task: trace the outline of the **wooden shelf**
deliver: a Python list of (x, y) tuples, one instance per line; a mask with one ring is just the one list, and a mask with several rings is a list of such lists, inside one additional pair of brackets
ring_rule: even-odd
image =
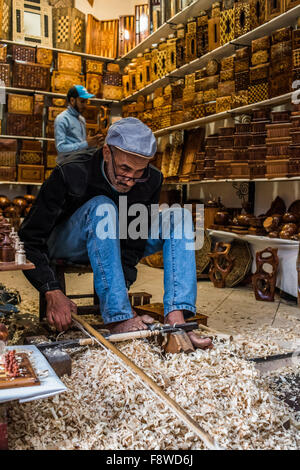
[(290, 102), (292, 94), (292, 91), (290, 93), (259, 102), (237, 108), (232, 109), (228, 111), (207, 116), (191, 121), (183, 122), (183, 123), (172, 126), (155, 131), (154, 134), (157, 137), (164, 135), (177, 130), (191, 129), (196, 128), (209, 123), (229, 118), (236, 114), (243, 114), (251, 111), (256, 108), (267, 107), (272, 107)]
[(40, 186), (44, 183), (40, 183), (30, 182), (32, 183), (26, 182), (8, 181), (0, 181), (0, 185), (18, 185), (35, 186)]
[(191, 185), (207, 184), (216, 183), (222, 183), (245, 182), (272, 182), (270, 183), (277, 182), (282, 182), (286, 181), (291, 182), (296, 181), (300, 181), (300, 174), (299, 176), (293, 177), (284, 177), (268, 179), (268, 178), (241, 179), (235, 178), (237, 179), (212, 179), (196, 180), (185, 182), (171, 182), (165, 181), (163, 184), (164, 186)]
[(10, 44), (23, 46), (32, 47), (38, 47), (42, 48), (49, 49), (56, 52), (65, 53), (74, 55), (78, 55), (90, 59), (96, 59), (107, 62), (111, 62), (115, 61), (115, 58), (110, 58), (98, 56), (80, 52), (78, 52), (67, 50), (57, 48), (40, 46), (35, 46), (31, 44), (29, 44), (25, 42), (19, 42), (10, 40), (0, 39), (0, 43)]
[[(243, 46), (250, 45), (252, 40), (269, 34), (277, 29), (293, 25), (300, 14), (300, 4), (292, 9), (274, 18), (268, 22), (229, 42), (193, 61), (184, 65), (168, 74), (164, 77), (153, 82), (142, 89), (123, 99), (121, 102), (135, 101), (138, 96), (141, 95), (151, 94), (156, 88), (166, 86), (172, 78), (182, 78), (186, 75), (194, 72), (205, 66), (209, 60), (214, 59), (218, 60), (227, 57), (234, 53), (235, 47), (240, 45)], [(199, 4), (202, 2), (199, 0)], [(202, 9), (206, 9), (203, 6)]]
[(190, 5), (185, 8), (179, 12), (146, 38), (145, 40), (141, 42), (127, 53), (117, 60), (119, 62), (123, 64), (127, 61), (137, 56), (138, 53), (142, 53), (146, 49), (151, 47), (151, 45), (159, 41), (163, 37), (167, 38), (168, 35), (174, 32), (173, 26), (183, 23), (187, 23), (187, 21), (190, 17), (194, 17), (199, 15), (201, 10), (206, 10), (210, 8), (212, 3), (210, 0), (196, 0)]
[(35, 269), (35, 265), (29, 262), (26, 262), (26, 264), (17, 264), (13, 262), (6, 263), (4, 262), (0, 262), (0, 272), (7, 271), (26, 270), (28, 270)]
[(11, 135), (0, 135), (0, 138), (11, 139), (31, 140), (48, 141), (53, 141), (54, 143), (55, 139), (54, 138), (36, 137), (25, 136)]
[(214, 236), (214, 235), (219, 236), (230, 237), (247, 241), (251, 242), (252, 241), (262, 241), (269, 242), (271, 245), (280, 243), (281, 244), (291, 246), (299, 246), (300, 242), (299, 241), (289, 240), (278, 238), (271, 238), (266, 236), (245, 234), (243, 235), (225, 231), (219, 230), (208, 229), (208, 234)]
[[(67, 94), (63, 94), (45, 91), (39, 90), (25, 89), (21, 88), (9, 87), (1, 87), (0, 85), (0, 90), (4, 89), (6, 93), (7, 92), (10, 92), (24, 94), (40, 94), (48, 96), (55, 98), (66, 98)], [(121, 101), (113, 100), (109, 100), (98, 98), (93, 98), (89, 100), (89, 101), (97, 103), (96, 102), (103, 104), (119, 104), (120, 102)]]

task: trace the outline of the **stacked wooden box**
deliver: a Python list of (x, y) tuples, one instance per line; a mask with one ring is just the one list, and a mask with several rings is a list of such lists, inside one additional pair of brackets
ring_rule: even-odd
[(110, 63), (107, 65), (107, 69), (104, 73), (103, 78), (103, 84), (102, 95), (104, 99), (111, 100), (121, 100), (123, 96), (122, 79), (122, 75), (120, 72), (120, 68), (118, 64)]
[(55, 143), (53, 142), (47, 142), (47, 148), (45, 166), (46, 167), (45, 174), (45, 179), (47, 179), (51, 174), (56, 165), (57, 152), (56, 150)]
[(18, 174), (17, 180), (21, 182), (29, 182), (42, 183), (44, 180), (44, 171), (43, 158), (42, 145), (40, 141), (32, 140), (34, 141), (26, 140), (22, 140), (22, 148), (19, 155)]
[(265, 176), (266, 168), (266, 161), (267, 149), (265, 141), (266, 139), (266, 125), (270, 123), (269, 116), (269, 111), (266, 109), (259, 110), (254, 110), (252, 118), (251, 127), (251, 136), (252, 142), (249, 148), (249, 158), (250, 174), (250, 178), (259, 178)]
[(250, 168), (248, 163), (249, 157), (249, 148), (251, 141), (250, 124), (246, 123), (240, 123), (235, 126), (234, 140), (233, 151), (233, 160), (234, 160), (231, 164), (231, 178), (250, 178)]
[(250, 82), (248, 90), (248, 100), (249, 104), (261, 101), (267, 100), (269, 97), (269, 58), (270, 40), (268, 36), (266, 36), (252, 41), (251, 48), (252, 53), (251, 58), (252, 66), (250, 70)]
[(267, 147), (266, 168), (266, 178), (285, 177), (289, 175), (289, 148), (292, 141), (291, 139), (290, 132), (291, 124), (289, 118), (289, 111), (280, 111), (271, 113), (272, 120), (271, 124), (266, 125), (267, 134), (266, 143)]
[(218, 147), (218, 143), (219, 145), (218, 139), (219, 135), (217, 134), (216, 134), (208, 136), (205, 140), (205, 151), (204, 166), (205, 176), (204, 174), (205, 179), (213, 179), (215, 176), (216, 169), (215, 165), (216, 155), (216, 150)]
[(17, 141), (13, 139), (2, 139), (1, 137), (0, 142), (0, 181), (15, 181), (16, 177), (16, 165), (17, 145)]
[(58, 53), (56, 67), (52, 74), (51, 86), (52, 92), (59, 93), (65, 93), (74, 85), (81, 85), (85, 86), (85, 78), (83, 73), (82, 75), (82, 60), (81, 56), (74, 55), (65, 53)]
[(218, 147), (216, 150), (216, 159), (215, 164), (216, 168), (215, 177), (216, 179), (231, 178), (231, 165), (233, 158), (234, 135), (235, 129), (234, 127), (223, 127), (219, 129), (220, 134), (218, 138)]
[(290, 120), (291, 120), (290, 136), (292, 140), (291, 144), (289, 147), (289, 176), (300, 176), (300, 109), (299, 105), (295, 105), (295, 110), (291, 114)]
[(221, 65), (220, 80), (218, 84), (218, 96), (216, 100), (216, 112), (218, 113), (226, 111), (232, 109), (232, 97), (235, 93), (235, 81), (234, 76), (235, 56), (231, 56), (227, 58), (221, 60)]
[(12, 84), (13, 87), (20, 88), (49, 91), (50, 89), (50, 66), (47, 64), (36, 63), (36, 49), (33, 47), (14, 45), (12, 47), (13, 70), (12, 77), (13, 77)]
[(7, 63), (7, 45), (5, 44), (0, 44), (0, 79), (8, 88), (11, 84), (11, 67), (9, 63)]
[(293, 68), (292, 77), (292, 81), (299, 80), (300, 80), (300, 28), (293, 30), (292, 34), (292, 38), (293, 58), (293, 62), (292, 66)]
[(8, 106), (8, 111), (6, 123), (6, 134), (11, 135), (41, 137), (42, 135), (42, 112), (44, 101), (44, 95), (34, 95), (34, 96), (14, 94), (7, 94)]
[(100, 61), (90, 60), (86, 60), (86, 87), (89, 92), (94, 95), (98, 98), (102, 98), (102, 89), (103, 73), (104, 63)]
[(235, 93), (232, 97), (232, 108), (235, 108), (249, 104), (248, 103), (248, 89), (250, 82), (249, 64), (250, 64), (250, 47), (243, 47), (245, 48), (237, 49), (234, 64)]
[(287, 28), (283, 28), (272, 33), (271, 40), (271, 59), (270, 82), (270, 98), (280, 95), (291, 92), (292, 78), (292, 27)]

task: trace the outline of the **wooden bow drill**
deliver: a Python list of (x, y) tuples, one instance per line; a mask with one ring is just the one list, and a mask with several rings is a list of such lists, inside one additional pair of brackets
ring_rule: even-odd
[(218, 446), (210, 436), (210, 435), (203, 430), (194, 419), (189, 416), (177, 403), (173, 400), (146, 374), (133, 362), (125, 355), (120, 351), (111, 343), (107, 340), (87, 322), (74, 313), (72, 313), (72, 317), (79, 328), (87, 334), (93, 336), (98, 344), (107, 349), (120, 360), (122, 365), (131, 370), (139, 378), (143, 385), (149, 388), (155, 395), (158, 398), (172, 410), (204, 443), (209, 450), (221, 450)]

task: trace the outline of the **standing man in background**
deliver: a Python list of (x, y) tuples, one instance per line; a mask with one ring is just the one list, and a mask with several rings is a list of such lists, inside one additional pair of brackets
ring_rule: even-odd
[(98, 133), (92, 137), (86, 137), (86, 122), (82, 114), (86, 108), (87, 99), (93, 98), (95, 96), (88, 93), (87, 89), (81, 85), (75, 85), (69, 89), (67, 94), (68, 108), (57, 116), (54, 123), (55, 143), (58, 154), (57, 163), (62, 163), (64, 157), (72, 153), (90, 148), (102, 147), (104, 144), (104, 137), (102, 133)]

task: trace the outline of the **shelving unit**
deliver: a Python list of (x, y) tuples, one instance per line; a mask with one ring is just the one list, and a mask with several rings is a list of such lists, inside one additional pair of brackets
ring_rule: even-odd
[[(173, 71), (164, 77), (153, 82), (142, 89), (127, 97), (122, 100), (123, 103), (133, 101), (140, 95), (151, 94), (156, 88), (165, 86), (169, 83), (170, 79), (181, 78), (196, 71), (205, 66), (208, 61), (212, 59), (217, 59), (224, 58), (233, 54), (236, 46), (245, 46), (250, 45), (252, 40), (269, 34), (273, 31), (277, 29), (293, 25), (297, 17), (297, 15), (300, 16), (300, 4), (292, 9), (274, 18), (268, 22), (237, 38), (230, 42), (223, 45), (216, 49)], [(208, 3), (200, 1), (196, 3), (202, 4), (202, 9), (205, 9), (203, 3)]]

